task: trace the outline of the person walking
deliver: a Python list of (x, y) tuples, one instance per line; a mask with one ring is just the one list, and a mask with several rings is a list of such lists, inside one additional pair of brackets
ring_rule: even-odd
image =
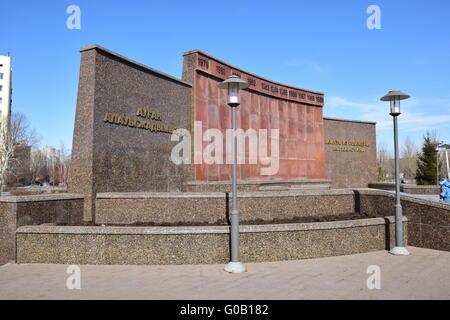
[(440, 199), (445, 203), (450, 204), (450, 181), (446, 179), (442, 179), (439, 183), (440, 185)]

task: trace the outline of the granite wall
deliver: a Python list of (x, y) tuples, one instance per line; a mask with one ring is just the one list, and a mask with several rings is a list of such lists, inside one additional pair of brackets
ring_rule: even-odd
[(332, 188), (363, 188), (367, 187), (369, 182), (376, 181), (377, 177), (376, 152), (376, 123), (372, 122), (366, 122), (329, 118), (324, 118), (325, 154), (325, 166), (327, 174), (327, 178), (332, 180)]
[[(96, 205), (96, 224), (113, 224), (126, 225), (138, 223), (172, 224), (201, 223), (213, 224), (217, 222), (227, 222), (230, 205), (230, 197), (224, 193), (184, 193), (103, 193), (97, 194)], [(354, 201), (354, 193), (350, 190), (324, 190), (304, 191), (270, 191), (240, 192), (238, 196), (238, 206), (241, 213), (241, 221), (270, 221), (276, 219), (294, 219), (298, 217), (317, 217), (329, 215), (339, 216), (355, 212)]]
[[(17, 263), (97, 264), (207, 264), (226, 263), (230, 260), (229, 235), (229, 227), (129, 227), (125, 228), (115, 227), (20, 227), (17, 232)], [(349, 221), (280, 225), (250, 226), (240, 226), (240, 240), (241, 258), (243, 262), (282, 261), (361, 253), (388, 249), (393, 246), (394, 232), (394, 219), (390, 217)], [(408, 229), (406, 220), (403, 228)]]
[[(424, 195), (440, 195), (440, 186), (436, 185), (424, 185), (404, 184), (400, 184), (400, 191), (406, 193)], [(385, 190), (395, 190), (395, 183), (381, 182), (373, 182), (369, 184), (369, 188)]]
[[(0, 261), (6, 262), (14, 259), (15, 243), (17, 243), (17, 263), (135, 264), (227, 263), (229, 257), (229, 226), (175, 227), (126, 227), (108, 226), (94, 227), (34, 225), (49, 222), (70, 222), (76, 225), (82, 218), (82, 197), (78, 195), (66, 195), (9, 197), (0, 201)], [(258, 197), (251, 193), (243, 193), (239, 203), (243, 213), (243, 220), (250, 218), (274, 218), (286, 212), (291, 215), (318, 216), (325, 213), (343, 214), (353, 211), (372, 218), (346, 221), (260, 225), (240, 225), (242, 261), (272, 261), (309, 258), (358, 253), (392, 248), (395, 240), (394, 224), (394, 194), (385, 191), (369, 189), (354, 189), (292, 193), (283, 192), (273, 193), (258, 192)], [(179, 195), (169, 193), (157, 194), (133, 194), (101, 194), (97, 195), (98, 207), (105, 214), (98, 216), (107, 219), (112, 217), (118, 221), (128, 223), (143, 219), (166, 221), (165, 213), (191, 222), (197, 218), (208, 219), (210, 214), (223, 213), (226, 208), (224, 195), (219, 193), (204, 195), (198, 193)], [(401, 199), (404, 213), (405, 243), (411, 246), (450, 251), (450, 205), (403, 194)], [(120, 214), (110, 215), (116, 208)]]
[[(408, 231), (409, 245), (414, 246), (439, 250), (450, 251), (450, 205), (443, 203), (423, 199), (412, 196), (403, 195), (401, 197), (401, 202), (403, 210), (403, 215), (407, 217), (409, 222)], [(358, 212), (365, 213), (370, 213), (378, 216), (390, 215), (394, 215), (395, 194), (383, 191), (379, 191), (367, 189), (365, 190), (355, 190), (355, 207)]]
[[(293, 221), (298, 217), (316, 217), (345, 215), (353, 212), (360, 213), (362, 217), (384, 217), (394, 215), (394, 194), (384, 191), (371, 189), (339, 190), (291, 191), (272, 191), (240, 192), (238, 204), (241, 215), (241, 221), (270, 221), (276, 219), (289, 219)], [(98, 194), (97, 200), (98, 218), (97, 223), (114, 224), (130, 224), (142, 222), (159, 224), (164, 223), (214, 223), (227, 220), (230, 200), (224, 193), (216, 193), (202, 194), (198, 193), (134, 194)], [(408, 217), (410, 225), (409, 232), (410, 245), (440, 250), (450, 251), (450, 205), (411, 196), (402, 195), (401, 199), (402, 203), (404, 216)]]
[(16, 248), (16, 244), (15, 233), (17, 228), (26, 225), (37, 225), (45, 223), (55, 223), (57, 222), (71, 224), (77, 224), (81, 222), (83, 217), (83, 196), (78, 194), (54, 194), (50, 195), (20, 196), (4, 196), (0, 197), (0, 265), (15, 260)]
[(191, 180), (190, 166), (177, 166), (170, 159), (171, 149), (177, 142), (171, 142), (171, 131), (176, 128), (190, 128), (191, 84), (169, 76), (96, 45), (81, 48), (81, 61), (77, 105), (69, 183), (69, 191), (82, 193), (86, 196), (85, 207), (85, 220), (92, 220), (95, 212), (95, 193), (102, 192), (174, 191), (182, 190), (186, 180)]

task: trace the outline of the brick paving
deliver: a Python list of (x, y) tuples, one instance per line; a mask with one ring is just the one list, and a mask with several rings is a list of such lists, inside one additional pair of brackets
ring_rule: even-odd
[[(0, 267), (0, 299), (450, 299), (450, 252), (408, 247), (413, 255), (405, 257), (394, 256), (382, 251), (354, 255), (295, 261), (256, 263), (247, 263), (248, 273), (231, 275), (222, 271), (223, 265), (142, 266), (81, 266), (81, 290), (70, 290), (66, 288), (67, 265), (30, 264), (8, 264)], [(381, 289), (368, 290), (366, 283), (368, 276), (367, 267), (371, 265), (378, 265), (381, 271)]]

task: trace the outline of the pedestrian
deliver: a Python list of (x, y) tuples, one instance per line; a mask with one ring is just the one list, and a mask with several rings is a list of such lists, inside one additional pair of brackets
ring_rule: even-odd
[(442, 179), (439, 183), (440, 185), (440, 199), (445, 203), (450, 204), (450, 181), (446, 179)]

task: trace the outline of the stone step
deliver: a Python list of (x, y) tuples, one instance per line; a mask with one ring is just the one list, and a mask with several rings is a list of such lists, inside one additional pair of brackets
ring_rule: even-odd
[[(213, 223), (228, 219), (231, 201), (231, 195), (223, 192), (176, 192), (172, 193), (97, 193), (95, 223), (100, 224), (132, 224), (138, 222), (168, 223), (187, 222), (202, 222)], [(267, 221), (275, 219), (291, 219), (296, 217), (317, 216), (328, 214), (337, 215), (355, 211), (354, 194), (351, 190), (298, 190), (247, 191), (238, 193), (238, 208), (241, 213), (241, 220), (252, 220), (261, 219)]]
[[(331, 189), (331, 180), (327, 179), (276, 179), (272, 180), (237, 180), (238, 191), (253, 191), (302, 190), (327, 190)], [(231, 181), (193, 181), (186, 184), (186, 192), (231, 192)]]

